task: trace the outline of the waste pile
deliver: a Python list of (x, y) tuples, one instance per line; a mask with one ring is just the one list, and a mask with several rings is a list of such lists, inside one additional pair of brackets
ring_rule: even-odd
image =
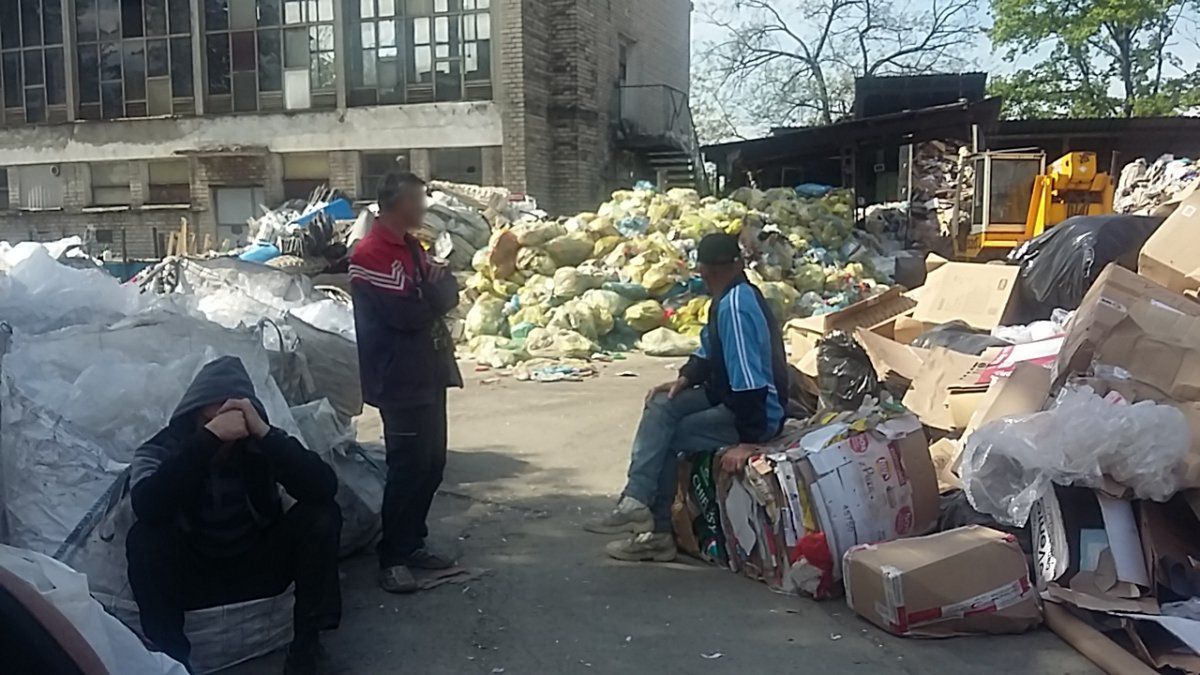
[(315, 190), (308, 200), (290, 200), (247, 224), (255, 233), (253, 242), (247, 246), (228, 252), (242, 260), (263, 264), (297, 273), (319, 273), (346, 257), (348, 251), (346, 238), (355, 215), (349, 200), (336, 191), (323, 187)]
[(699, 239), (718, 230), (739, 236), (750, 265), (749, 273), (780, 319), (829, 313), (883, 290), (890, 279), (888, 267), (899, 244), (854, 228), (849, 192), (822, 187), (819, 196), (803, 197), (795, 189), (756, 190), (744, 187), (727, 199), (701, 198), (694, 190), (674, 189), (662, 194), (651, 189), (619, 191), (596, 211), (562, 219), (528, 218), (493, 233), (488, 247), (476, 253), (463, 296), (466, 311), (461, 330), (466, 354), (487, 367), (508, 367), (536, 358), (541, 366), (562, 358), (584, 360), (602, 352), (622, 352), (637, 348), (652, 355), (679, 356), (695, 350), (710, 304), (694, 271), (694, 250)]
[(1141, 215), (1169, 215), (1171, 208), (1189, 189), (1193, 189), (1200, 178), (1200, 168), (1192, 159), (1165, 154), (1149, 164), (1145, 158), (1139, 158), (1125, 165), (1120, 174), (1114, 197), (1114, 210), (1118, 213)]
[(924, 250), (948, 256), (951, 250), (950, 239), (958, 229), (953, 221), (956, 211), (962, 218), (968, 214), (973, 192), (972, 168), (961, 161), (967, 150), (965, 143), (951, 140), (932, 140), (917, 144), (913, 153), (913, 175), (910, 224), (910, 238)]
[[(1081, 298), (1065, 292), (1052, 296), (1068, 305), (1025, 324), (1016, 266), (950, 262), (931, 267), (926, 284), (907, 293), (894, 289), (827, 314), (789, 321), (786, 330), (799, 387), (818, 410), (806, 418), (789, 420), (783, 433), (733, 475), (721, 473), (715, 455), (699, 456), (682, 466), (673, 524), (679, 548), (785, 592), (820, 599), (842, 596), (861, 617), (898, 636), (929, 637), (1027, 631), (1043, 622), (1108, 673), (1172, 669), (1198, 672), (1200, 622), (1200, 437), (1200, 229), (1200, 195), (1188, 194), (1174, 213), (1139, 240), (1130, 257), (1138, 271), (1113, 263), (1080, 281), (1089, 284)], [(1059, 257), (1095, 258), (1097, 246), (1045, 250), (1051, 268), (1080, 269), (1084, 263)]]
[[(331, 464), (339, 478), (338, 500), (344, 515), (343, 552), (365, 546), (376, 534), (382, 487), (382, 458), (356, 444), (350, 418), (361, 411), (356, 355), (348, 306), (331, 301), (306, 278), (231, 258), (208, 260), (169, 260), (145, 273), (138, 283), (122, 284), (99, 269), (77, 269), (55, 260), (70, 242), (0, 245), (0, 317), (6, 337), (0, 375), (0, 543), (50, 556), (87, 575), (91, 593), (128, 626), (139, 626), (125, 568), (124, 537), (133, 521), (127, 495), (128, 464), (135, 449), (164, 426), (188, 383), (205, 363), (220, 355), (238, 355), (249, 372), (272, 423), (299, 438)], [(292, 597), (288, 595), (188, 614), (188, 628), (194, 647), (193, 664), (202, 671), (215, 670), (272, 651), (289, 640)]]

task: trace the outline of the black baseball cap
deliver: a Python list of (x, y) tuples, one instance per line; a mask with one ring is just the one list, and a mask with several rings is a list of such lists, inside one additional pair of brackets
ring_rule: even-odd
[(741, 252), (737, 237), (724, 233), (716, 233), (707, 235), (701, 239), (697, 251), (697, 261), (702, 264), (711, 265), (724, 265), (736, 263), (741, 261)]

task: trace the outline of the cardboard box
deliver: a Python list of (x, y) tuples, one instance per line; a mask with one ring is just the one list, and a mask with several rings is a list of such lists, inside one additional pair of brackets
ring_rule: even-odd
[(1138, 270), (1141, 275), (1179, 293), (1200, 289), (1200, 193), (1192, 192), (1146, 242), (1139, 255)]
[(937, 325), (955, 320), (962, 320), (974, 328), (988, 330), (1003, 324), (1011, 317), (1015, 307), (1014, 290), (1019, 268), (1014, 266), (957, 262), (946, 264), (932, 272), (921, 290), (912, 318), (925, 324)]
[(942, 637), (958, 635), (1020, 633), (1036, 627), (1041, 621), (1041, 610), (1029, 577), (1024, 556), (1014, 536), (981, 526), (969, 526), (932, 535), (858, 547), (846, 553), (844, 565), (847, 603), (862, 617), (897, 636)]
[(1070, 374), (1086, 372), (1094, 359), (1102, 363), (1123, 368), (1135, 379), (1154, 387), (1179, 401), (1200, 401), (1200, 304), (1119, 266), (1109, 265), (1093, 285), (1070, 324), (1063, 348), (1054, 366), (1055, 382), (1062, 383)]
[(805, 481), (821, 530), (825, 535), (833, 559), (835, 580), (841, 578), (840, 564), (844, 553), (853, 546), (924, 534), (935, 527), (939, 513), (939, 492), (936, 474), (920, 422), (911, 414), (870, 426), (866, 431), (847, 434), (846, 423), (837, 422), (812, 429), (798, 441), (797, 447), (804, 449), (795, 465), (798, 475)]

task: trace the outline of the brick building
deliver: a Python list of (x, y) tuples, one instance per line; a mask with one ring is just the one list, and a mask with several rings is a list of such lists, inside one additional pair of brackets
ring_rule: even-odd
[(244, 224), (259, 208), (304, 195), (324, 183), (359, 201), (369, 201), (379, 175), (399, 166), (430, 178), (504, 186), (534, 195), (547, 210), (564, 213), (593, 208), (611, 189), (672, 169), (674, 179), (687, 180), (697, 154), (687, 101), (690, 59), (690, 0), (2, 0), (0, 15), (0, 240), (43, 240), (82, 233), (99, 248), (153, 257), (182, 219), (215, 242), (244, 240), (250, 234)]

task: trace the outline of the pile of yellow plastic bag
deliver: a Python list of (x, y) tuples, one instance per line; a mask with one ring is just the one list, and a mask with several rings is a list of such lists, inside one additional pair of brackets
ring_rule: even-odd
[(492, 234), (488, 247), (473, 256), (474, 273), (465, 285), (463, 303), (467, 308), (464, 330), (465, 352), (483, 365), (502, 367), (533, 358), (588, 358), (598, 352), (630, 351), (640, 344), (645, 352), (677, 355), (696, 345), (712, 304), (694, 271), (694, 250), (700, 238), (721, 231), (738, 236), (749, 264), (748, 277), (760, 288), (779, 321), (838, 309), (874, 292), (878, 283), (867, 259), (856, 253), (863, 245), (853, 227), (853, 205), (848, 191), (834, 190), (819, 198), (800, 197), (794, 189), (780, 188), (764, 191), (742, 188), (726, 199), (702, 198), (693, 190), (621, 190), (595, 211), (557, 220), (527, 220)]

